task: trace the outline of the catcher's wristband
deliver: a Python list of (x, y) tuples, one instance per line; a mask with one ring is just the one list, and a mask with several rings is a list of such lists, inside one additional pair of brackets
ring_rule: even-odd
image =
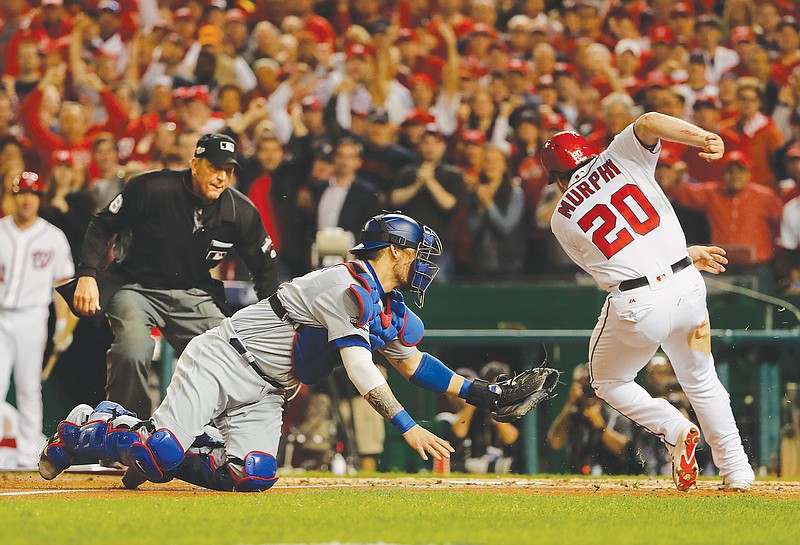
[(417, 424), (405, 409), (403, 409), (398, 413), (390, 420), (391, 424), (397, 428), (402, 434), (406, 433)]

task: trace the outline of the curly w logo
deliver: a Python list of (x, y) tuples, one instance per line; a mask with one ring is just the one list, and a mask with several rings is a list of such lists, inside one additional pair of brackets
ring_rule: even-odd
[(54, 253), (53, 249), (48, 251), (35, 251), (33, 254), (33, 265), (35, 269), (42, 269), (48, 266), (54, 257)]

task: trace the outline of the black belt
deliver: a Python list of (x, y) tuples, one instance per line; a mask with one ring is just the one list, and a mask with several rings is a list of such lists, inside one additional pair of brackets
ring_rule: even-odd
[[(648, 280), (646, 276), (641, 277), (624, 281), (619, 284), (619, 291), (627, 291), (648, 285)], [(688, 255), (670, 266), (673, 274), (677, 273), (689, 266), (694, 262), (692, 260)]]
[(285, 387), (265, 374), (256, 363), (253, 355), (248, 351), (237, 337), (232, 337), (228, 339), (229, 344), (245, 359), (253, 370), (264, 380), (275, 388), (283, 390)]
[(305, 327), (305, 326), (301, 324), (297, 324), (293, 321), (287, 316), (287, 311), (279, 299), (276, 293), (267, 298), (271, 307), (278, 318), (291, 324), (295, 329), (298, 332), (302, 331)]

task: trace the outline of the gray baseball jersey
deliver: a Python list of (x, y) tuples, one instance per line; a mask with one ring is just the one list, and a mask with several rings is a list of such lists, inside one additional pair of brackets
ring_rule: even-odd
[[(170, 429), (186, 449), (211, 418), (222, 433), (229, 454), (241, 458), (253, 449), (276, 455), (282, 417), (283, 391), (267, 383), (248, 367), (247, 357), (240, 354), (231, 344), (232, 337), (239, 340), (262, 374), (285, 386), (319, 381), (340, 362), (336, 341), (367, 345), (370, 341), (368, 326), (358, 326), (362, 307), (350, 286), (359, 282), (353, 265), (342, 264), (310, 273), (280, 286), (276, 294), (287, 313), (285, 320), (277, 316), (268, 298), (242, 309), (213, 329), (191, 341), (179, 360), (165, 400), (152, 416), (156, 426)], [(395, 338), (378, 349), (390, 358), (401, 359), (412, 356), (417, 349)], [(363, 269), (370, 270), (365, 262), (357, 262)]]

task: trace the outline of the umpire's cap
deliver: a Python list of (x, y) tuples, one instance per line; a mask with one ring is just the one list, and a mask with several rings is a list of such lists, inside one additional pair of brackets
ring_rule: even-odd
[(204, 158), (215, 165), (220, 165), (233, 164), (238, 166), (237, 155), (237, 146), (235, 142), (231, 137), (224, 134), (214, 133), (201, 136), (198, 140), (194, 155), (196, 158)]

